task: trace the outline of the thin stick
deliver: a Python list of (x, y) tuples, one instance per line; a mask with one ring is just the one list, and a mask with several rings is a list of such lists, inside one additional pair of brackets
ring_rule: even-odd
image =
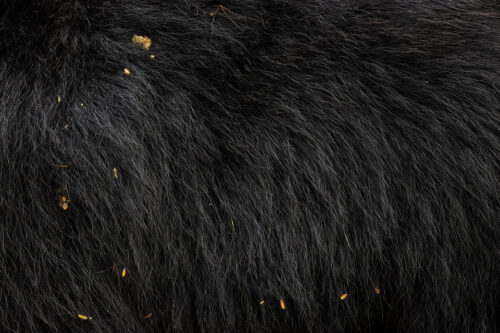
[(213, 16), (212, 20), (211, 29), (213, 35), (214, 30), (213, 30), (215, 18), (218, 12), (221, 7), (221, 6), (220, 4)]
[(112, 266), (106, 269), (99, 271), (95, 272), (98, 273), (102, 273), (114, 268), (115, 265)]
[(52, 164), (52, 166), (60, 168), (67, 168), (72, 165), (72, 163), (68, 163), (70, 164), (62, 165)]
[(222, 6), (221, 4), (219, 8), (221, 8), (227, 18), (237, 27), (242, 31), (244, 31), (244, 29), (243, 29), (237, 24), (236, 23), (227, 13), (225, 9), (226, 8)]

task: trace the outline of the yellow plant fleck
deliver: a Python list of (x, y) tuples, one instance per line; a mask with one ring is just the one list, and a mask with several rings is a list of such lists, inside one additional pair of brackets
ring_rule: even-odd
[(235, 227), (235, 225), (233, 219), (231, 220), (233, 231), (236, 232)]
[(92, 318), (93, 317), (89, 317), (87, 316), (82, 314), (78, 314), (78, 318), (82, 320), (91, 320)]
[(280, 305), (282, 310), (285, 310), (286, 308), (286, 307), (285, 303), (283, 299), (280, 299)]
[(125, 267), (122, 271), (122, 275), (121, 273), (122, 277), (124, 277), (126, 276), (126, 269)]
[(145, 50), (149, 50), (152, 44), (152, 42), (150, 38), (146, 36), (141, 36), (134, 34), (132, 41), (136, 44), (140, 44)]
[(264, 300), (263, 300), (259, 302), (260, 305), (264, 304)]
[(154, 313), (150, 313), (146, 315), (145, 314), (144, 318), (147, 319), (151, 318), (153, 314)]
[(377, 295), (379, 295), (381, 291), (380, 290), (378, 287), (375, 287), (374, 290)]
[(79, 104), (83, 107), (84, 107), (84, 104), (83, 103)]
[(61, 101), (61, 98), (59, 94), (57, 98), (58, 103), (62, 102)]
[(348, 294), (346, 293), (342, 295), (341, 295), (340, 299), (343, 300), (345, 300), (348, 296)]
[(69, 199), (66, 198), (66, 196), (62, 196), (59, 201), (59, 208), (60, 206), (63, 210), (67, 210), (69, 207)]
[(114, 178), (117, 179), (118, 177), (118, 172), (117, 168), (113, 168), (113, 170)]
[(131, 73), (129, 69), (128, 68), (124, 68), (124, 70), (123, 70), (125, 75), (130, 75)]
[(150, 55), (150, 59), (155, 59), (155, 55)]
[(64, 210), (67, 210), (69, 207), (70, 200), (69, 195), (69, 193), (67, 189), (62, 187), (57, 190), (57, 194), (58, 206)]

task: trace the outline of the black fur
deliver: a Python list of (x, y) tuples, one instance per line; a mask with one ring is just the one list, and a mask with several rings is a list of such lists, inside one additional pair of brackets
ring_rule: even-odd
[[(232, 2), (140, 0), (0, 0), (0, 330), (25, 332), (258, 331), (308, 331), (491, 332), (500, 330), (500, 10), (496, 0), (415, 1), (397, 0), (236, 0)], [(134, 34), (151, 38), (149, 51), (131, 40)]]

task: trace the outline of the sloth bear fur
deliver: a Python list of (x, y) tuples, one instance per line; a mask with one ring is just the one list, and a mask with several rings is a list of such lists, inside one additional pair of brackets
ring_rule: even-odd
[(0, 0), (0, 332), (252, 332), (256, 331), (363, 332), (494, 332), (500, 330), (500, 9), (496, 0), (304, 0), (236, 0), (228, 2), (192, 0)]

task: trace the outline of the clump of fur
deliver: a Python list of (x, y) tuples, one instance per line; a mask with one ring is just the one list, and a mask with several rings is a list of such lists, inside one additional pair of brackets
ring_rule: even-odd
[[(3, 0), (0, 6), (0, 324), (6, 331), (138, 332), (143, 331), (322, 331), (491, 332), (499, 330), (500, 216), (500, 24), (498, 4), (493, 1), (343, 1), (240, 0), (222, 4), (210, 1)], [(133, 44), (133, 36), (149, 36), (151, 47)]]

